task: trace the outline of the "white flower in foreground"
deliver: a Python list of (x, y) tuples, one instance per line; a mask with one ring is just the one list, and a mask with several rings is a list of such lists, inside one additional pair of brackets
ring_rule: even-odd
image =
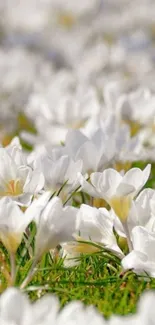
[(114, 211), (121, 221), (121, 222), (125, 222), (128, 216), (131, 206), (132, 199), (136, 196), (148, 180), (150, 173), (151, 169), (151, 165), (149, 163), (146, 167), (142, 172), (139, 168), (133, 168), (123, 175), (119, 173), (115, 170), (110, 168), (105, 170), (101, 173), (97, 172), (91, 174), (90, 178), (91, 184), (85, 180), (85, 178), (81, 175), (79, 175), (79, 180), (83, 190), (92, 196), (102, 198), (106, 200), (108, 204), (112, 207)]
[(132, 231), (132, 239), (133, 249), (122, 261), (122, 265), (124, 270), (130, 269), (134, 269), (135, 272), (139, 274), (139, 273), (143, 273), (145, 272), (151, 276), (151, 277), (155, 277), (155, 234), (154, 232), (150, 232), (146, 229), (144, 227), (136, 226)]
[(37, 170), (32, 170), (29, 166), (21, 164), (22, 157), (20, 155), (18, 148), (12, 148), (12, 155), (7, 152), (7, 149), (3, 148), (0, 148), (0, 197), (8, 196), (15, 200), (19, 205), (24, 206), (28, 206), (30, 203), (33, 195), (39, 192), (43, 188), (44, 184), (44, 176)]
[(95, 325), (142, 325), (149, 325), (154, 324), (155, 313), (154, 310), (155, 299), (155, 295), (154, 291), (148, 291), (143, 294), (140, 298), (138, 304), (137, 313), (124, 316), (118, 316), (112, 315), (109, 320), (105, 320), (103, 316), (92, 306), (85, 307), (81, 302), (74, 301), (70, 302), (64, 307), (60, 311), (60, 305), (56, 297), (49, 294), (46, 295), (36, 302), (31, 303), (27, 296), (15, 288), (9, 288), (1, 295), (0, 300), (0, 324), (5, 325), (53, 325), (51, 324), (60, 325), (88, 325), (86, 324)]
[(104, 198), (111, 207), (120, 220), (122, 224), (128, 242), (129, 250), (132, 250), (132, 245), (129, 231), (127, 222), (129, 213), (131, 209), (132, 205), (133, 199), (139, 192), (148, 180), (150, 173), (151, 165), (147, 165), (147, 167), (142, 171), (138, 168), (133, 168), (128, 171), (125, 175), (119, 174), (116, 170), (112, 169), (108, 169), (103, 171), (103, 173), (92, 173), (90, 177), (91, 183), (87, 182), (83, 176), (79, 174), (79, 181), (82, 187), (82, 189), (92, 196), (97, 197)]
[(17, 250), (22, 240), (22, 237), (24, 232), (26, 228), (32, 220), (33, 216), (30, 214), (28, 209), (24, 214), (21, 210), (16, 203), (9, 198), (2, 198), (0, 201), (0, 238), (2, 242), (6, 248), (10, 253), (16, 253)]
[(72, 235), (75, 231), (75, 225), (77, 212), (76, 208), (68, 206), (64, 208), (63, 207), (61, 200), (57, 197), (52, 198), (47, 204), (51, 194), (49, 192), (45, 192), (39, 199), (33, 202), (29, 210), (34, 217), (35, 217), (35, 221), (37, 225), (37, 231), (35, 241), (35, 257), (38, 261), (42, 256), (43, 254), (54, 248), (59, 244), (73, 239)]
[(30, 302), (26, 296), (22, 294), (19, 290), (14, 288), (10, 288), (3, 293), (0, 298), (0, 323), (8, 325), (43, 325), (55, 323), (57, 315), (59, 308), (59, 304), (56, 298), (48, 295), (40, 300), (32, 304)]
[(56, 325), (63, 325), (61, 324), (68, 325), (88, 325), (86, 324), (95, 325), (93, 324), (100, 325), (106, 325), (107, 323), (107, 321), (105, 321), (102, 315), (92, 306), (84, 307), (82, 303), (80, 302), (73, 301), (64, 307), (58, 316), (57, 319)]
[(54, 249), (59, 244), (73, 240), (73, 233), (75, 233), (75, 225), (76, 221), (77, 209), (69, 206), (64, 208), (61, 201), (58, 197), (54, 197), (50, 200), (51, 192), (45, 192), (39, 199), (34, 201), (29, 208), (29, 213), (34, 219), (36, 223), (37, 227), (37, 232), (35, 238), (35, 252), (34, 259), (28, 274), (21, 285), (22, 289), (30, 282), (34, 275), (35, 271), (35, 267), (45, 253), (47, 253), (50, 249)]
[(78, 302), (71, 302), (60, 311), (60, 306), (58, 301), (56, 297), (51, 295), (47, 295), (42, 298), (37, 302), (31, 303), (28, 298), (17, 289), (15, 288), (9, 288), (1, 295), (0, 300), (0, 324), (4, 325), (53, 325), (51, 324), (60, 325), (85, 325), (90, 324), (103, 325), (107, 323), (102, 316), (97, 312), (95, 308), (91, 306), (85, 307), (82, 303)]

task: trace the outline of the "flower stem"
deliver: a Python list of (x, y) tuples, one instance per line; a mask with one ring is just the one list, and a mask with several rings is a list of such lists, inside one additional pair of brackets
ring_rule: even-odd
[(10, 283), (12, 287), (15, 283), (16, 275), (16, 264), (15, 255), (12, 251), (10, 254), (10, 258), (11, 272), (11, 283)]
[(38, 262), (38, 259), (34, 259), (34, 260), (28, 273), (28, 274), (22, 283), (20, 287), (20, 289), (24, 289), (29, 283), (32, 279), (36, 272), (37, 271), (36, 266)]
[(127, 222), (123, 223), (124, 230), (127, 238), (127, 242), (129, 250), (130, 253), (133, 249), (133, 245), (131, 240), (129, 231), (127, 223), (125, 223)]

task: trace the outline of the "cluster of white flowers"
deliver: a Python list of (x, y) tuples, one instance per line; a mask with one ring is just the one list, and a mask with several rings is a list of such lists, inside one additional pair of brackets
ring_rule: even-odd
[[(152, 165), (147, 165), (143, 171), (138, 168), (131, 168), (125, 173), (122, 169), (120, 173), (111, 165), (125, 165), (123, 154), (127, 155), (137, 147), (137, 139), (129, 138), (128, 129), (123, 127), (110, 139), (107, 126), (106, 131), (100, 127), (91, 138), (86, 137), (83, 133), (78, 130), (68, 131), (65, 144), (52, 149), (47, 147), (44, 152), (38, 153), (33, 152), (27, 155), (22, 151), (18, 138), (14, 138), (8, 147), (0, 147), (0, 238), (12, 257), (15, 254), (22, 240), (23, 234), (30, 223), (34, 221), (37, 227), (33, 268), (47, 251), (56, 248), (57, 244), (62, 244), (63, 254), (66, 258), (64, 264), (73, 266), (75, 257), (75, 266), (81, 253), (92, 252), (104, 248), (116, 254), (121, 260), (123, 269), (134, 269), (136, 273), (145, 272), (155, 277), (155, 257), (154, 253), (155, 230), (155, 190), (147, 188), (142, 190), (149, 178)], [(116, 233), (120, 236), (126, 238), (129, 251), (126, 257), (116, 241)], [(81, 192), (85, 197), (85, 192), (89, 194), (85, 203), (78, 200)], [(128, 140), (125, 150), (122, 142), (124, 134)], [(77, 207), (71, 206), (74, 199), (78, 199)], [(111, 210), (104, 208), (106, 202)], [(25, 213), (20, 208), (26, 208)], [(95, 242), (99, 247), (93, 246)], [(106, 164), (112, 167), (106, 168)], [(82, 244), (83, 240), (87, 243)]]
[[(119, 259), (122, 271), (132, 270), (138, 275), (155, 277), (155, 194), (154, 183), (151, 178), (151, 188), (148, 188), (152, 164), (154, 170), (155, 156), (155, 85), (154, 81), (155, 69), (155, 0), (149, 0), (14, 0), (0, 0), (0, 191), (0, 240), (10, 256), (11, 274), (10, 284), (14, 286), (16, 278), (16, 253), (24, 238), (28, 240), (31, 235), (30, 224), (35, 224), (34, 249), (31, 268), (20, 286), (22, 290), (30, 283), (44, 254), (48, 253), (53, 254), (56, 247), (60, 247), (59, 253), (65, 267), (76, 267), (80, 262), (81, 254), (92, 254), (97, 252), (113, 254)], [(40, 302), (31, 305), (25, 297), (15, 289), (9, 289), (0, 297), (0, 324), (5, 325), (80, 324), (107, 324), (112, 325), (121, 324), (154, 324), (154, 308), (148, 316), (148, 310), (155, 302), (154, 293), (149, 293), (142, 298), (136, 315), (122, 318), (112, 317), (109, 321), (102, 319), (92, 307), (85, 308), (79, 303), (71, 303), (59, 313), (59, 304), (55, 298), (48, 296)], [(137, 168), (139, 161), (143, 163), (144, 169)], [(121, 243), (121, 238), (125, 238), (126, 250)], [(26, 150), (31, 145), (32, 151)]]
[(97, 118), (101, 122), (111, 113), (115, 115), (117, 119), (122, 119), (126, 121), (131, 121), (140, 128), (139, 136), (142, 142), (148, 142), (154, 146), (155, 141), (154, 130), (154, 75), (154, 53), (155, 49), (154, 42), (154, 17), (155, 5), (154, 0), (99, 0), (68, 1), (58, 0), (1, 0), (0, 7), (0, 55), (0, 82), (1, 86), (0, 93), (1, 102), (0, 111), (2, 121), (1, 132), (2, 139), (4, 135), (3, 125), (10, 132), (17, 128), (18, 113), (22, 112), (33, 121), (38, 132), (38, 137), (23, 134), (24, 138), (36, 145), (42, 141), (57, 144), (64, 139), (69, 128), (82, 127), (86, 133), (93, 129), (87, 123)]

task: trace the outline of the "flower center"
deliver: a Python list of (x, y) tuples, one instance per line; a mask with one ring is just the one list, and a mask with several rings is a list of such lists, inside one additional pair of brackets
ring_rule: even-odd
[(117, 161), (114, 166), (115, 169), (119, 172), (123, 170), (126, 172), (127, 171), (131, 168), (132, 164), (132, 163), (128, 161), (124, 162)]
[(75, 18), (72, 14), (68, 13), (61, 13), (58, 17), (58, 24), (62, 26), (67, 28), (71, 28), (74, 24), (76, 20), (75, 19)]
[(17, 180), (10, 180), (6, 185), (6, 187), (4, 191), (2, 192), (0, 192), (0, 196), (17, 196), (22, 194), (23, 192), (23, 185), (21, 180), (19, 179), (15, 179)]

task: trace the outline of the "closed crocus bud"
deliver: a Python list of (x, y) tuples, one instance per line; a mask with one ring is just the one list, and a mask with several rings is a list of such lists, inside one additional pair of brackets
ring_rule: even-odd
[(33, 218), (33, 215), (27, 210), (24, 214), (15, 202), (10, 199), (12, 198), (4, 198), (0, 200), (0, 239), (8, 251), (10, 255), (11, 273), (11, 284), (13, 285), (15, 280), (16, 274), (16, 270), (15, 255), (18, 248), (22, 240), (23, 234), (25, 230)]
[(0, 238), (7, 250), (11, 253), (16, 253), (17, 250), (21, 242), (23, 234), (26, 228), (32, 220), (33, 216), (27, 212), (23, 213), (16, 203), (9, 198), (4, 198), (0, 200)]
[(43, 254), (54, 248), (59, 244), (73, 239), (72, 234), (75, 233), (75, 229), (76, 217), (78, 209), (70, 206), (64, 207), (60, 198), (54, 196), (50, 201), (51, 192), (46, 192), (39, 197), (39, 198), (34, 201), (28, 209), (27, 213), (31, 214), (32, 217), (36, 223), (37, 227), (37, 231), (35, 241), (35, 257), (38, 261), (42, 256)]
[(53, 197), (49, 202), (45, 208), (40, 215), (36, 216), (35, 220), (37, 225), (37, 232), (35, 242), (35, 255), (37, 259), (47, 252), (51, 249), (56, 247), (59, 244), (73, 239), (72, 235), (75, 231), (75, 225), (77, 212), (76, 208), (68, 206), (64, 208), (61, 201), (58, 197)]

